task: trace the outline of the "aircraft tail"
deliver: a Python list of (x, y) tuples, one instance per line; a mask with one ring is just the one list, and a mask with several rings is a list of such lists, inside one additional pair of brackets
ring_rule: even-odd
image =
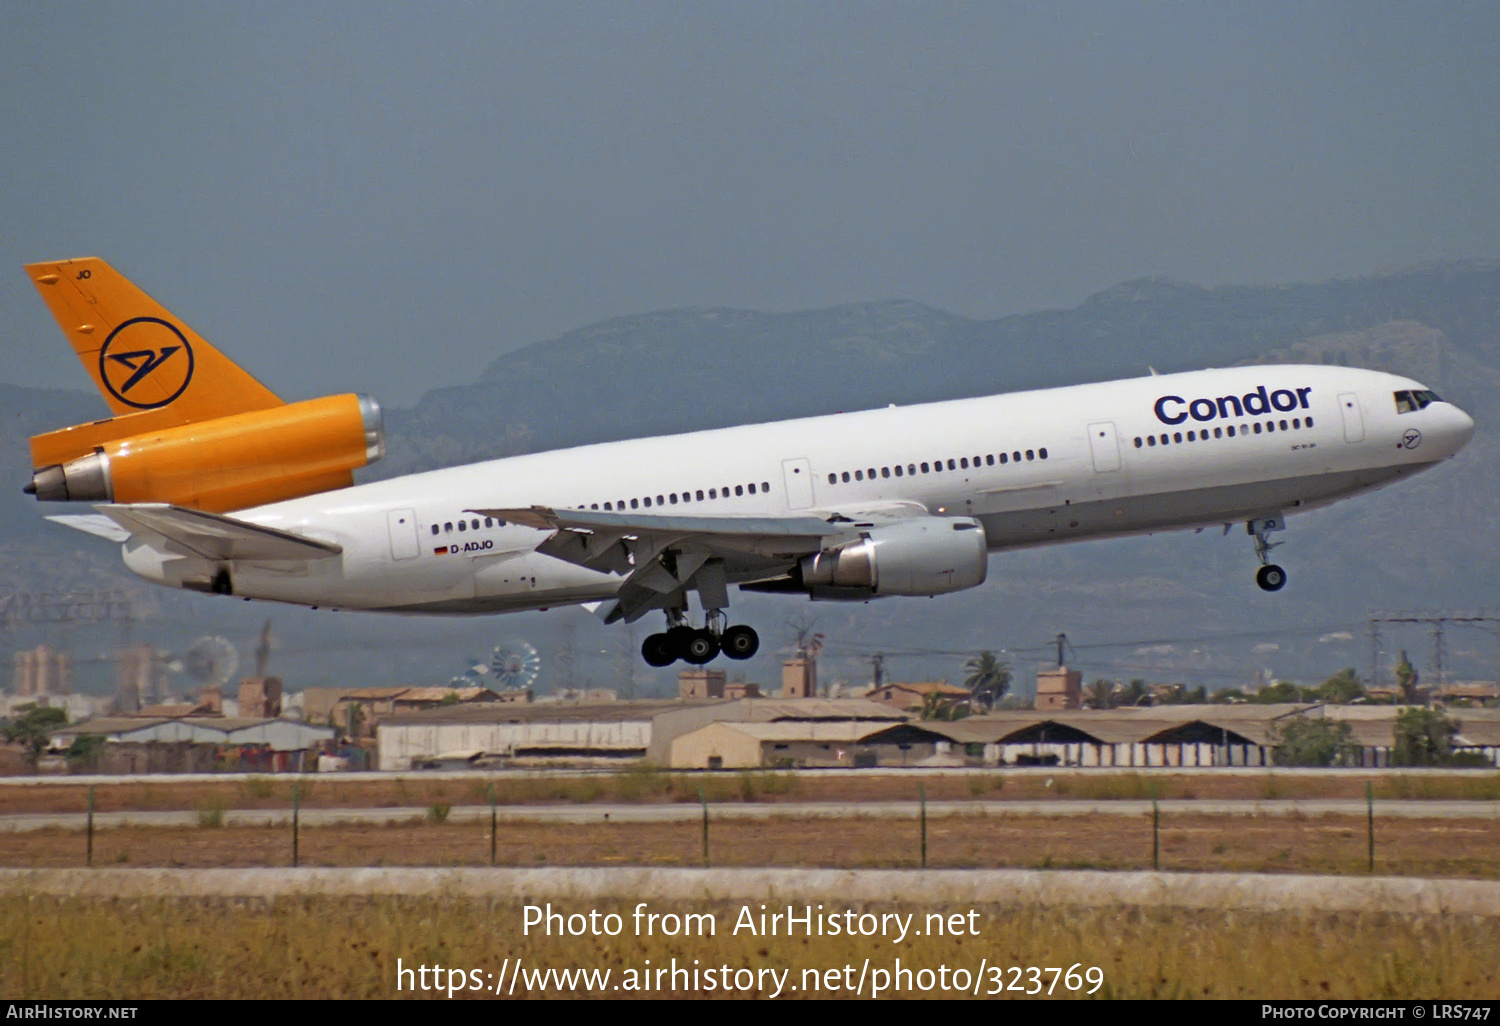
[(116, 418), (151, 411), (167, 411), (149, 418), (157, 428), (281, 406), (283, 401), (102, 259), (93, 257), (26, 265), (26, 271)]

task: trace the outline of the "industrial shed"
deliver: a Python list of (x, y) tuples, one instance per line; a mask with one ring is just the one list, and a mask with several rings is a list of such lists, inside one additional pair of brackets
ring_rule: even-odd
[(769, 722), (719, 721), (675, 738), (670, 745), (670, 766), (675, 769), (803, 768), (910, 766), (930, 757), (949, 740), (944, 735), (911, 723), (879, 724), (866, 721), (812, 721), (784, 720)]
[(1059, 712), (1048, 715), (1015, 712), (928, 725), (962, 746), (968, 757), (992, 765), (1062, 765), (1091, 767), (1260, 766), (1271, 764), (1272, 724), (1287, 716), (1301, 714), (1314, 706), (1282, 705), (1247, 707), (1193, 705), (1111, 710)]
[(103, 772), (201, 772), (222, 769), (273, 772), (302, 772), (314, 768), (312, 754), (334, 740), (335, 730), (289, 720), (211, 717), (144, 719), (136, 717), (95, 718), (54, 732), (54, 744), (67, 745), (80, 736), (101, 737), (105, 743), (96, 767)]
[(377, 726), (378, 769), (404, 770), (449, 760), (458, 752), (469, 758), (475, 753), (504, 758), (516, 764), (535, 765), (562, 762), (574, 765), (613, 765), (646, 757), (653, 734), (653, 721), (660, 713), (689, 706), (734, 704), (725, 702), (691, 703), (675, 700), (618, 702), (574, 706), (551, 703), (527, 705), (500, 703), (468, 706), (450, 706), (391, 717)]

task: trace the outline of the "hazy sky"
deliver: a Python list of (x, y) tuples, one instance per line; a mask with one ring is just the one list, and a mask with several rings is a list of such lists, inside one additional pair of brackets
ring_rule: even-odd
[(1500, 6), (1492, 3), (573, 4), (53, 3), (7, 4), (0, 41), (0, 300), (8, 314), (10, 351), (0, 381), (84, 388), (86, 379), (19, 268), (24, 261), (102, 255), (289, 399), (358, 388), (403, 405), (431, 387), (468, 380), (497, 354), (609, 316), (694, 304), (782, 310), (902, 296), (975, 317), (1070, 305), (1119, 279), (1162, 274), (1204, 284), (1321, 279), (1430, 260), (1500, 254)]

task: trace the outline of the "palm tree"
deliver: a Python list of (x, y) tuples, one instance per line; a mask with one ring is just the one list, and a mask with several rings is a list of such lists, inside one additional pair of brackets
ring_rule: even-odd
[(1115, 687), (1113, 682), (1101, 678), (1088, 685), (1085, 694), (1085, 701), (1092, 709), (1108, 709), (1113, 707)]
[(983, 650), (964, 664), (967, 675), (964, 680), (964, 686), (969, 689), (972, 705), (988, 710), (1005, 695), (1012, 678), (1009, 662), (999, 658), (991, 650)]

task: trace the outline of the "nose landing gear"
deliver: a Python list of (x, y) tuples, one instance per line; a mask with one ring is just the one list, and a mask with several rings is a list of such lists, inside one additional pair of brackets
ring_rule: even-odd
[(1269, 562), (1269, 550), (1282, 543), (1269, 541), (1270, 532), (1285, 530), (1284, 519), (1280, 516), (1267, 518), (1255, 519), (1247, 522), (1247, 532), (1254, 536), (1256, 556), (1262, 565), (1256, 575), (1256, 582), (1261, 589), (1268, 592), (1279, 591), (1286, 585), (1287, 575), (1283, 568)]

